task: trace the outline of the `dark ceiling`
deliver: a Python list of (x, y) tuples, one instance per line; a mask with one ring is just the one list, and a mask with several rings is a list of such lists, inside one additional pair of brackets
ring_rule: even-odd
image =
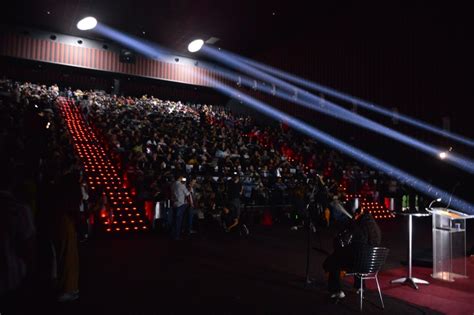
[(307, 78), (352, 94), (390, 106), (396, 106), (419, 117), (426, 117), (426, 108), (437, 108), (437, 122), (442, 115), (463, 118), (467, 115), (459, 115), (474, 97), (473, 54), (474, 24), (468, 4), (451, 3), (435, 4), (431, 2), (412, 1), (404, 3), (396, 1), (359, 1), (241, 0), (237, 1), (213, 0), (159, 0), (153, 1), (131, 0), (14, 0), (2, 12), (6, 23), (34, 27), (49, 31), (94, 38), (97, 34), (76, 30), (76, 22), (85, 16), (94, 15), (100, 22), (127, 33), (155, 42), (180, 54), (186, 54), (186, 46), (191, 39), (216, 37), (220, 39), (215, 45), (290, 71)]
[(9, 10), (3, 10), (7, 24), (12, 24), (37, 27), (42, 29), (76, 35), (85, 36), (74, 27), (80, 18), (90, 15), (95, 16), (101, 22), (125, 32), (152, 40), (166, 47), (183, 51), (189, 40), (198, 37), (205, 39), (216, 37), (221, 40), (216, 44), (226, 49), (251, 56), (272, 45), (275, 41), (288, 39), (306, 41), (310, 44), (315, 41), (322, 46), (327, 40), (360, 38), (377, 40), (383, 37), (402, 44), (405, 38), (411, 34), (418, 34), (423, 37), (437, 38), (441, 43), (471, 41), (473, 28), (467, 7), (416, 4), (402, 5), (393, 1), (309, 1), (247, 0), (233, 1), (197, 0), (193, 1), (181, 0), (136, 1), (52, 0), (16, 0), (9, 4)]

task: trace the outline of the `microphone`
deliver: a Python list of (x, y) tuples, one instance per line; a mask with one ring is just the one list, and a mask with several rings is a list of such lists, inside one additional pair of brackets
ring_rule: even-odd
[(431, 209), (431, 207), (433, 203), (442, 201), (442, 198), (438, 198), (434, 200), (430, 202), (430, 203), (428, 207), (428, 209)]
[(460, 182), (457, 182), (452, 189), (450, 197), (448, 203), (446, 207), (446, 209), (450, 209), (449, 208), (452, 198), (453, 194), (455, 190), (460, 184)]

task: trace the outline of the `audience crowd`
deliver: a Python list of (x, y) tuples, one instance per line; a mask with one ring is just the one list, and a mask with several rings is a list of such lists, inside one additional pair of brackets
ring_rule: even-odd
[[(1, 311), (22, 305), (20, 296), (24, 296), (26, 289), (33, 290), (36, 285), (41, 285), (40, 294), (52, 291), (60, 302), (78, 299), (78, 275), (77, 224), (80, 214), (79, 209), (83, 204), (82, 175), (80, 162), (74, 154), (65, 123), (58, 113), (54, 102), (60, 93), (57, 84), (49, 87), (26, 82), (22, 84), (3, 79), (0, 83), (0, 160), (0, 165), (2, 177), (0, 191), (2, 210), (0, 214), (0, 281)], [(94, 198), (90, 198), (90, 202), (94, 202)]]
[[(0, 139), (2, 176), (0, 198), (8, 211), (0, 211), (0, 233), (1, 275), (0, 292), (2, 303), (13, 304), (26, 281), (49, 283), (60, 301), (69, 301), (79, 298), (78, 275), (79, 270), (77, 236), (81, 226), (81, 211), (101, 209), (104, 197), (87, 189), (87, 182), (83, 180), (80, 160), (75, 156), (66, 126), (55, 105), (56, 98), (60, 96), (74, 100), (88, 122), (102, 138), (117, 165), (121, 167), (125, 183), (135, 190), (136, 198), (143, 203), (148, 201), (177, 203), (174, 187), (178, 187), (191, 209), (187, 230), (192, 231), (194, 214), (212, 216), (222, 211), (226, 232), (237, 226), (241, 207), (248, 209), (264, 206), (271, 208), (275, 219), (283, 219), (282, 206), (287, 206), (302, 215), (312, 187), (318, 186), (316, 197), (322, 209), (329, 208), (336, 219), (341, 214), (336, 210), (344, 201), (345, 194), (363, 193), (368, 199), (377, 200), (382, 195), (397, 194), (398, 184), (384, 175), (360, 165), (281, 124), (272, 126), (258, 124), (253, 117), (235, 115), (225, 107), (167, 101), (145, 95), (139, 98), (109, 95), (102, 91), (73, 91), (70, 87), (62, 90), (56, 85), (48, 86), (2, 79), (0, 83)], [(174, 236), (179, 237), (180, 228), (171, 231)]]
[(245, 206), (262, 205), (281, 205), (298, 203), (311, 187), (318, 175), (323, 177), (330, 196), (329, 202), (336, 200), (344, 200), (344, 193), (354, 194), (362, 192), (370, 199), (377, 200), (382, 192), (385, 196), (397, 193), (397, 183), (380, 174), (342, 156), (337, 152), (326, 148), (315, 141), (288, 128), (284, 124), (272, 126), (259, 126), (252, 117), (233, 115), (226, 107), (166, 101), (145, 95), (139, 98), (121, 97), (93, 91), (76, 94), (77, 101), (84, 114), (106, 139), (115, 153), (132, 187), (136, 188), (139, 199), (165, 200), (170, 198), (169, 186), (176, 176), (184, 173), (186, 177), (196, 179), (194, 206), (204, 211), (222, 207), (228, 198), (227, 183), (234, 175), (238, 175), (243, 186), (242, 201)]

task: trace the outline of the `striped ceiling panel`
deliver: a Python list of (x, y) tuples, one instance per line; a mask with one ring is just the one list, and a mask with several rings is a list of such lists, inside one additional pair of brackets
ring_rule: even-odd
[(53, 40), (41, 39), (15, 33), (5, 33), (0, 35), (0, 55), (77, 67), (125, 74), (171, 81), (195, 85), (206, 86), (210, 85), (203, 79), (207, 76), (218, 80), (214, 72), (207, 69), (195, 66), (174, 64), (156, 60), (148, 59), (142, 56), (137, 55), (135, 64), (119, 63), (119, 54), (115, 52), (103, 49), (82, 47), (59, 42)]

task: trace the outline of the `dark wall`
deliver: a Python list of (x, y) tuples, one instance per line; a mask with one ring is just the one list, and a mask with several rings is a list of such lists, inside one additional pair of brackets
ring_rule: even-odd
[[(368, 6), (364, 10), (357, 5), (354, 10), (341, 13), (335, 17), (321, 17), (301, 22), (291, 28), (291, 36), (282, 32), (282, 39), (263, 48), (252, 57), (264, 63), (272, 65), (316, 82), (379, 104), (388, 108), (397, 107), (399, 111), (426, 121), (441, 127), (444, 115), (451, 118), (451, 130), (474, 138), (474, 129), (471, 125), (468, 113), (469, 105), (474, 97), (473, 55), (474, 51), (471, 42), (473, 28), (465, 17), (454, 15), (452, 6), (432, 13), (433, 9), (422, 7), (393, 8), (394, 12), (390, 15), (386, 12), (392, 8), (372, 12)], [(301, 27), (301, 32), (294, 31), (297, 27)]]
[(227, 102), (226, 107), (230, 109), (232, 113), (239, 115), (249, 116), (253, 117), (258, 124), (265, 125), (277, 126), (278, 124), (279, 123), (270, 118), (251, 108), (237, 99), (231, 99)]

